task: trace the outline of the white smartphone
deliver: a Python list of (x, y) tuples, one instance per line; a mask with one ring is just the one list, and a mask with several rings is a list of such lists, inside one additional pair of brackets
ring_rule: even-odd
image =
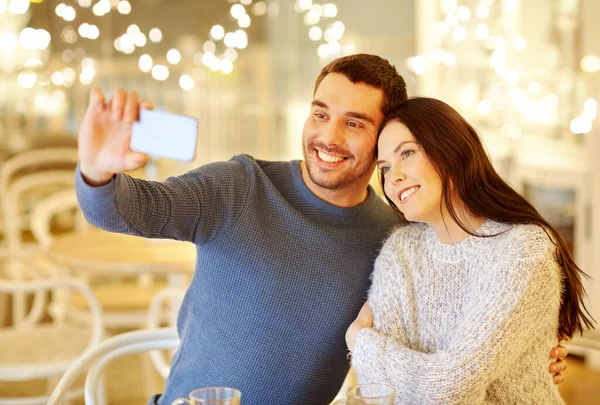
[(148, 154), (153, 156), (188, 162), (194, 161), (196, 146), (198, 131), (198, 124), (197, 120), (191, 117), (178, 115), (162, 111), (149, 110), (141, 109), (139, 115), (139, 120), (133, 124), (130, 146), (132, 150)]

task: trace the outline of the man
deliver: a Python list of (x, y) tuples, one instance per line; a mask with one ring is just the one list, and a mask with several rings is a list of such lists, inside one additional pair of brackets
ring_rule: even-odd
[(242, 154), (226, 162), (211, 163), (161, 183), (138, 180), (121, 173), (144, 166), (146, 157), (129, 149), (132, 123), (137, 119), (139, 108), (151, 108), (151, 103), (140, 102), (137, 93), (119, 89), (107, 105), (100, 89), (94, 89), (79, 136), (80, 163), (75, 181), (80, 205), (90, 222), (106, 230), (156, 238), (170, 238), (195, 242), (198, 256), (195, 273), (180, 310), (178, 326), (182, 344), (173, 360), (164, 395), (157, 402), (165, 405), (199, 387), (223, 385), (241, 389), (244, 405), (328, 404), (338, 391), (348, 370), (344, 335), (366, 298), (370, 272), (381, 243), (398, 220), (394, 212), (378, 198), (368, 184), (374, 167), (377, 135), (385, 113), (406, 99), (405, 81), (384, 58), (362, 54), (337, 59), (323, 69), (317, 80), (311, 110), (303, 131), (304, 162), (264, 162)]

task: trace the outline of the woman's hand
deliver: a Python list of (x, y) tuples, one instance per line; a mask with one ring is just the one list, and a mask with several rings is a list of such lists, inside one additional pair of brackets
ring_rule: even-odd
[(346, 342), (349, 350), (353, 352), (356, 337), (359, 331), (364, 328), (369, 328), (373, 327), (373, 316), (367, 300), (359, 312), (357, 318), (353, 322), (348, 329), (346, 333)]

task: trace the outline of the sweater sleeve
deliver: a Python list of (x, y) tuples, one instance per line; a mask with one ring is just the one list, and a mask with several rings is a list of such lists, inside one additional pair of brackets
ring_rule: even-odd
[(445, 350), (429, 353), (411, 350), (400, 342), (367, 327), (360, 331), (357, 337), (352, 363), (357, 373), (384, 378), (395, 387), (398, 395), (405, 398), (417, 398), (423, 403), (465, 404), (483, 402), (487, 386), (498, 376), (508, 372), (515, 359), (547, 334), (550, 325), (556, 326), (561, 285), (560, 276), (552, 257), (545, 256), (517, 260), (508, 265), (499, 266), (486, 280), (472, 306), (465, 310), (464, 322), (458, 327)]
[(108, 184), (98, 187), (90, 186), (84, 181), (79, 166), (76, 171), (76, 190), (79, 203), (86, 218), (93, 225), (109, 231), (129, 234), (151, 238), (168, 238), (202, 244), (217, 237), (222, 232), (232, 226), (242, 213), (251, 188), (252, 178), (249, 159), (235, 158), (227, 162), (212, 163), (193, 170), (183, 175), (169, 178), (163, 182), (147, 181), (133, 178), (124, 174), (117, 174)]

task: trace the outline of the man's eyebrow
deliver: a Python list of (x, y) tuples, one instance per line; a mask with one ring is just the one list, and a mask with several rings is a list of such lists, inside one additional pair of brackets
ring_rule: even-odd
[(316, 99), (314, 99), (311, 104), (311, 105), (316, 106), (323, 108), (328, 109), (328, 108), (327, 104), (320, 100)]
[[(376, 125), (375, 121), (373, 118), (366, 114), (358, 112), (354, 112), (350, 111), (345, 114), (346, 116), (358, 119), (363, 120), (372, 124), (372, 125)], [(328, 105), (324, 102), (320, 100), (316, 99), (314, 99), (311, 104), (313, 106), (317, 106), (325, 109), (329, 109)]]

